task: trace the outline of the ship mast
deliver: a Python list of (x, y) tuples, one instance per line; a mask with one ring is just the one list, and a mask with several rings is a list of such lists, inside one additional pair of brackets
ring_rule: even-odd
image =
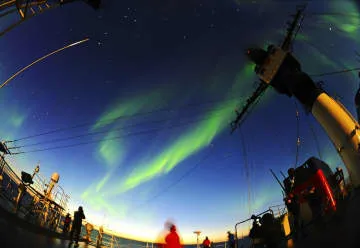
[[(75, 1), (79, 2), (79, 0), (4, 0), (6, 1), (0, 0), (0, 18), (5, 17), (9, 15), (17, 12), (19, 16), (19, 19), (2, 30), (0, 30), (0, 36), (5, 34), (25, 21), (32, 17), (40, 14), (48, 10), (53, 9), (65, 4), (75, 2)], [(100, 8), (101, 0), (84, 0), (82, 1), (91, 6), (92, 8), (96, 9)]]
[(295, 30), (302, 18), (301, 18), (304, 7), (298, 9), (294, 19), (289, 28), (286, 36), (281, 46), (270, 45), (266, 51), (259, 48), (249, 48), (247, 51), (247, 57), (256, 64), (255, 71), (261, 81), (260, 86), (248, 100), (242, 111), (238, 115), (236, 119), (232, 124), (232, 132), (236, 129), (243, 119), (249, 108), (253, 105), (270, 85), (279, 93), (290, 97), (294, 96), (311, 113), (326, 132), (344, 163), (348, 171), (353, 186), (360, 187), (360, 128), (359, 124), (346, 108), (339, 102), (332, 98), (322, 89), (314, 83), (310, 76), (301, 70), (301, 65), (291, 53), (289, 50), (293, 39), (296, 34)]
[[(298, 6), (297, 11), (295, 15), (293, 15), (294, 19), (290, 22), (286, 23), (288, 24), (286, 35), (281, 45), (282, 50), (286, 51), (290, 51), (291, 47), (292, 47), (292, 43), (301, 25), (300, 25), (304, 17), (303, 13), (307, 5), (301, 5), (303, 6)], [(262, 81), (257, 88), (253, 93), (247, 100), (245, 105), (241, 111), (237, 112), (237, 116), (235, 120), (231, 124), (232, 128), (231, 133), (233, 133), (241, 123), (244, 119), (245, 115), (247, 114), (251, 107), (253, 107), (268, 88), (270, 84)], [(247, 53), (248, 56), (253, 56), (252, 50), (248, 48)], [(259, 57), (261, 60), (262, 55), (259, 53)], [(255, 72), (259, 69), (256, 65)]]

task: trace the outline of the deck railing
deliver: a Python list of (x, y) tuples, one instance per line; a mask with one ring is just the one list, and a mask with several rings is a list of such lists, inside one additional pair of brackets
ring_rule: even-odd
[(48, 197), (44, 195), (47, 188), (47, 180), (38, 173), (34, 173), (32, 185), (25, 185), (17, 174), (12, 168), (2, 155), (0, 157), (0, 205), (8, 211), (16, 213), (19, 217), (35, 224), (39, 224), (55, 231), (58, 227), (65, 210), (66, 210), (69, 197), (59, 185), (55, 185), (50, 196)]

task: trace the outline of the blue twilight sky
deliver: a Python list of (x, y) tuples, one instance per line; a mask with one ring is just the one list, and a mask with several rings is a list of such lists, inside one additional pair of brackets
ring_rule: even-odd
[[(71, 196), (70, 211), (83, 204), (87, 220), (96, 224), (102, 224), (126, 237), (147, 240), (154, 240), (168, 218), (174, 219), (185, 241), (195, 242), (194, 230), (200, 230), (212, 240), (225, 239), (227, 230), (232, 230), (235, 223), (282, 201), (280, 188), (269, 172), (270, 167), (279, 175), (295, 164), (296, 146), (296, 120), (294, 99), (279, 95), (271, 88), (241, 127), (244, 143), (243, 147), (240, 132), (230, 135), (229, 122), (235, 118), (234, 109), (239, 108), (256, 87), (256, 75), (242, 53), (249, 46), (265, 46), (272, 42), (279, 44), (285, 32), (287, 22), (299, 1), (201, 0), (104, 1), (101, 11), (95, 11), (80, 1), (44, 13), (27, 21), (0, 38), (0, 80), (4, 81), (19, 69), (49, 52), (76, 41), (89, 37), (90, 41), (64, 51), (34, 66), (20, 75), (0, 90), (0, 103), (2, 120), (0, 124), (0, 140), (12, 140), (61, 128), (66, 130), (18, 141), (15, 145), (24, 147), (18, 150), (26, 153), (9, 157), (9, 161), (20, 170), (31, 171), (39, 160), (41, 164), (41, 174), (48, 177), (55, 171), (61, 174), (60, 184)], [(354, 51), (359, 49), (359, 5), (349, 0), (310, 1), (302, 29), (294, 45), (294, 52), (306, 72), (313, 74), (360, 66)], [(311, 156), (319, 156), (334, 168), (342, 163), (327, 136), (318, 124), (300, 108), (300, 137), (299, 164)], [(320, 78), (329, 94), (339, 97), (351, 113), (355, 114), (353, 99), (359, 83), (355, 72)], [(1, 18), (0, 28), (4, 29), (18, 17), (14, 15)], [(333, 13), (333, 15), (309, 15), (314, 13)], [(78, 128), (69, 128), (80, 124), (88, 124)], [(135, 117), (117, 118), (131, 115)]]

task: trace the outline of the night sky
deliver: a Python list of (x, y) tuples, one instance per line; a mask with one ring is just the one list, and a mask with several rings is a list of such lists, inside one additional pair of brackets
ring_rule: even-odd
[[(279, 175), (295, 164), (297, 131), (296, 106), (293, 98), (279, 95), (272, 89), (268, 91), (238, 131), (230, 135), (230, 123), (235, 117), (234, 109), (240, 109), (246, 99), (257, 86), (257, 78), (243, 51), (250, 46), (264, 47), (271, 43), (280, 44), (285, 33), (286, 26), (300, 1), (199, 0), (104, 1), (101, 11), (96, 11), (80, 1), (44, 13), (25, 22), (0, 38), (0, 81), (4, 81), (18, 70), (47, 53), (88, 37), (90, 41), (68, 49), (37, 64), (20, 75), (0, 90), (1, 121), (0, 126), (0, 140), (13, 140), (61, 128), (63, 131), (21, 140), (10, 145), (25, 146), (15, 151), (24, 153), (7, 158), (17, 169), (31, 172), (39, 160), (41, 174), (48, 178), (56, 170), (60, 175), (60, 185), (71, 195), (70, 212), (82, 204), (88, 221), (118, 232), (123, 236), (145, 240), (153, 240), (161, 230), (165, 221), (170, 218), (174, 219), (185, 242), (197, 242), (193, 231), (200, 230), (212, 240), (226, 239), (226, 231), (234, 229), (235, 223), (282, 201), (281, 189), (269, 172), (270, 167)], [(352, 0), (318, 0), (309, 3), (301, 32), (297, 36), (293, 48), (306, 73), (315, 74), (359, 66), (360, 62), (354, 51), (360, 52), (360, 21), (359, 6)], [(320, 157), (333, 168), (342, 164), (329, 139), (311, 115), (307, 115), (299, 103), (299, 127), (300, 141), (298, 164), (313, 156)], [(324, 87), (330, 95), (336, 97), (355, 115), (353, 99), (360, 82), (355, 72), (314, 78), (315, 81), (324, 80)], [(13, 15), (1, 19), (0, 28), (3, 29), (18, 17)], [(317, 15), (321, 13), (332, 13), (332, 15)], [(244, 235), (248, 226), (243, 226)]]

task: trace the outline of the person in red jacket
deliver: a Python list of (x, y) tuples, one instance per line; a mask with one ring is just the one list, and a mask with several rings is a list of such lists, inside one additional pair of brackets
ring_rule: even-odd
[(210, 248), (211, 244), (211, 243), (207, 236), (206, 236), (205, 240), (203, 242), (203, 248)]
[(175, 225), (171, 225), (170, 229), (170, 233), (167, 234), (165, 238), (165, 248), (182, 248), (182, 246), (180, 242), (180, 238), (177, 232), (176, 231), (176, 227)]

